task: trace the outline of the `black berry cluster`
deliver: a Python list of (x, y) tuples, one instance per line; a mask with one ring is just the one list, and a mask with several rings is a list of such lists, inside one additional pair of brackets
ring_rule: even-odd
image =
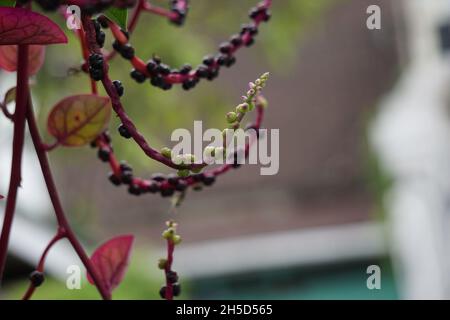
[(151, 77), (150, 82), (153, 86), (158, 87), (164, 90), (168, 90), (172, 88), (172, 84), (165, 81), (165, 76), (177, 72), (170, 69), (166, 64), (162, 63), (160, 57), (155, 56), (148, 61), (146, 67)]
[[(250, 47), (255, 41), (255, 37), (258, 33), (258, 26), (261, 21), (268, 21), (270, 18), (270, 12), (264, 4), (251, 9), (249, 16), (253, 20), (251, 23), (242, 25), (240, 33), (231, 36), (229, 40), (222, 43), (219, 47), (219, 52), (215, 55), (208, 55), (204, 57), (202, 63), (194, 70), (188, 63), (178, 69), (172, 68), (166, 64), (162, 63), (160, 57), (154, 57), (147, 62), (146, 68), (147, 74), (135, 69), (131, 70), (131, 77), (139, 83), (143, 83), (149, 76), (151, 84), (164, 90), (170, 90), (174, 83), (182, 83), (183, 89), (189, 90), (195, 87), (201, 79), (213, 80), (218, 76), (221, 67), (230, 67), (235, 64), (236, 60), (235, 53), (240, 47), (245, 46)], [(126, 59), (132, 59), (134, 56), (134, 49), (128, 44), (121, 44), (116, 40), (112, 47), (117, 51)], [(172, 10), (177, 10), (183, 13), (185, 10), (179, 10), (179, 1), (174, 0), (172, 3)]]
[(113, 42), (113, 48), (125, 59), (130, 60), (134, 57), (135, 53), (135, 51), (133, 47), (129, 44), (122, 44), (116, 40), (116, 41)]
[(104, 76), (103, 64), (104, 62), (102, 54), (94, 53), (89, 56), (89, 72), (92, 79), (96, 81), (102, 80)]

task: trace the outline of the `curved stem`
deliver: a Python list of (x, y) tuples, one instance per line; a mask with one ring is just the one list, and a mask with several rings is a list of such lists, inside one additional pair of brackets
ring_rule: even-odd
[[(40, 272), (44, 272), (44, 266), (46, 257), (48, 253), (53, 246), (55, 244), (60, 240), (65, 237), (65, 230), (60, 228), (58, 228), (58, 232), (57, 233), (50, 241), (47, 245), (42, 254), (37, 266), (36, 270)], [(34, 292), (36, 288), (31, 282), (27, 290), (22, 299), (23, 300), (29, 300)]]
[(57, 221), (60, 228), (64, 230), (66, 237), (69, 241), (94, 281), (95, 285), (97, 288), (103, 299), (111, 299), (110, 293), (103, 285), (92, 263), (72, 230), (66, 217), (60, 201), (58, 193), (49, 164), (45, 150), (41, 148), (43, 144), (40, 136), (32, 108), (31, 99), (29, 99), (27, 110), (27, 119), (31, 136), (38, 158), (44, 178), (52, 204), (53, 205)]
[(28, 83), (28, 45), (19, 45), (18, 50), (17, 90), (16, 99), (16, 108), (13, 120), (14, 124), (13, 149), (10, 181), (5, 212), (0, 240), (0, 284), (2, 279), (7, 257), (9, 238), (16, 206), (17, 194), (21, 181), (21, 168), (24, 140), (24, 136), (28, 95), (29, 88)]

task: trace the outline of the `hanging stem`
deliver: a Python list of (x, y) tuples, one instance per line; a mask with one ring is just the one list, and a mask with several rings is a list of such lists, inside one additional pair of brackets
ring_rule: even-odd
[(102, 297), (102, 298), (107, 300), (111, 299), (111, 294), (103, 285), (94, 266), (87, 255), (71, 228), (65, 214), (60, 201), (59, 196), (48, 161), (46, 152), (42, 147), (43, 143), (40, 136), (34, 115), (30, 96), (27, 111), (27, 119), (32, 140), (38, 157), (42, 172), (55, 213), (59, 227), (64, 233), (66, 238), (67, 238), (94, 281), (94, 283)]
[(26, 110), (29, 90), (28, 81), (28, 45), (18, 45), (18, 62), (16, 92), (16, 107), (13, 119), (14, 123), (13, 143), (11, 171), (9, 187), (5, 212), (0, 240), (0, 283), (1, 283), (6, 262), (10, 233), (15, 211), (18, 189), (21, 183), (21, 170), (24, 141), (24, 135), (26, 116)]

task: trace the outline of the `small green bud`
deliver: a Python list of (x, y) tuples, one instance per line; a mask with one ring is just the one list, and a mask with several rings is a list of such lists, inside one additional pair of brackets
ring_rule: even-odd
[(172, 151), (171, 149), (167, 147), (163, 147), (161, 150), (161, 154), (165, 157), (171, 159), (172, 155)]
[(241, 103), (243, 104), (239, 104), (236, 108), (236, 111), (239, 113), (245, 113), (249, 110), (249, 106), (248, 103)]
[(189, 176), (190, 171), (187, 169), (181, 169), (183, 170), (178, 170), (177, 175), (180, 177), (184, 178)]
[(228, 125), (228, 129), (234, 129), (234, 130), (239, 128), (240, 125), (239, 122), (235, 122), (233, 123), (232, 123)]
[(215, 147), (211, 146), (207, 146), (204, 150), (204, 153), (202, 153), (206, 156), (214, 156), (215, 152)]
[(260, 86), (262, 82), (261, 79), (257, 79), (256, 81), (255, 79), (255, 85)]
[(260, 79), (265, 80), (267, 80), (270, 74), (271, 73), (267, 72), (263, 74), (260, 78)]
[(177, 244), (181, 243), (182, 239), (181, 236), (178, 235), (174, 235), (172, 240), (175, 245), (179, 245)]
[(158, 268), (162, 270), (164, 270), (165, 269), (167, 264), (167, 260), (163, 258), (162, 258), (158, 260)]
[(165, 232), (162, 233), (162, 237), (167, 240), (172, 238), (175, 232), (176, 231), (172, 228), (169, 228), (163, 231)]
[(184, 156), (182, 155), (177, 155), (173, 160), (173, 161), (176, 165), (180, 165), (184, 163)]
[(195, 167), (197, 168), (193, 168), (191, 171), (194, 173), (200, 173), (203, 169), (203, 167)]
[(218, 159), (223, 158), (225, 153), (225, 149), (222, 147), (216, 147), (214, 152), (216, 159)]
[(228, 123), (232, 123), (236, 121), (237, 119), (237, 115), (236, 113), (231, 111), (226, 114), (226, 118)]

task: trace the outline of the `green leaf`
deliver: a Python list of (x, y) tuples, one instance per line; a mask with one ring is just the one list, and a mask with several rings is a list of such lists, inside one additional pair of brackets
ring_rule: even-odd
[(127, 24), (128, 12), (126, 8), (122, 8), (110, 7), (104, 14), (109, 18), (118, 24), (122, 29), (126, 30), (127, 28)]
[(0, 6), (7, 7), (14, 7), (15, 5), (15, 0), (0, 0)]

